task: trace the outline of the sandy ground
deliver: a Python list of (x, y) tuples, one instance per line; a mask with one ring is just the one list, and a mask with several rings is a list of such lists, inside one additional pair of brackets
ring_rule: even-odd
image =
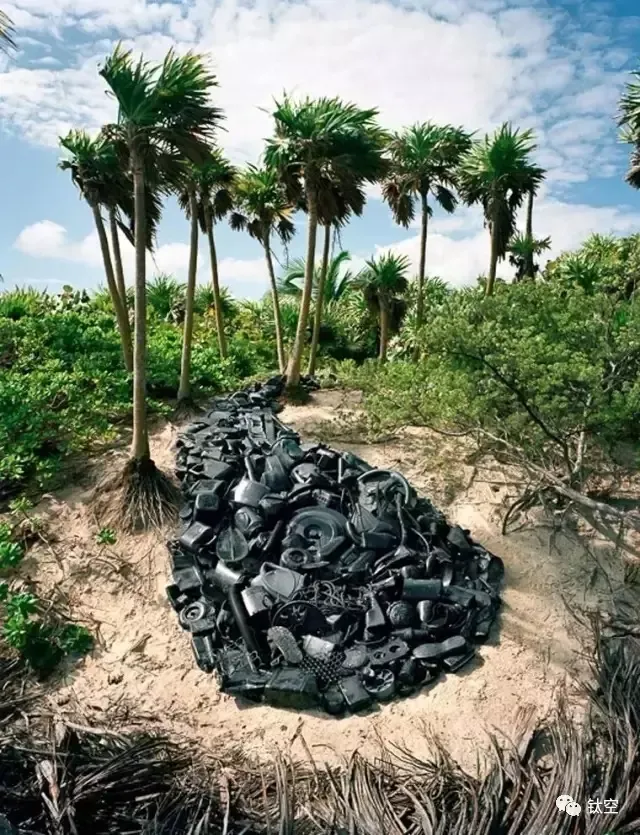
[[(247, 753), (263, 756), (294, 741), (293, 753), (304, 754), (297, 737), (301, 733), (315, 759), (328, 762), (355, 750), (374, 756), (381, 739), (423, 754), (430, 744), (424, 729), (436, 730), (452, 755), (472, 770), (489, 732), (499, 729), (506, 737), (512, 736), (523, 708), (540, 717), (552, 704), (559, 686), (574, 691), (574, 678), (585, 670), (579, 655), (579, 630), (569, 611), (585, 603), (594, 603), (606, 589), (601, 571), (581, 547), (562, 536), (551, 538), (548, 529), (538, 527), (501, 537), (498, 517), (510, 487), (487, 483), (504, 481), (504, 475), (477, 471), (464, 461), (468, 451), (454, 442), (409, 429), (389, 443), (369, 445), (351, 441), (359, 433), (352, 402), (343, 392), (325, 391), (306, 406), (287, 407), (282, 418), (307, 438), (331, 439), (333, 446), (351, 449), (375, 465), (399, 469), (455, 521), (472, 530), (475, 537), (505, 560), (507, 574), (500, 628), (480, 651), (477, 663), (457, 675), (448, 675), (413, 697), (387, 705), (373, 713), (339, 719), (240, 703), (218, 691), (214, 678), (197, 670), (188, 642), (164, 596), (169, 563), (164, 540), (154, 536), (120, 537), (113, 547), (95, 544), (99, 527), (88, 504), (92, 473), (87, 474), (85, 487), (73, 486), (44, 500), (36, 511), (46, 519), (49, 545), (35, 545), (24, 564), (25, 573), (38, 584), (40, 591), (68, 604), (75, 618), (97, 630), (99, 644), (94, 653), (58, 681), (49, 702), (60, 714), (82, 714), (86, 722), (125, 728), (149, 726), (197, 740), (215, 752), (229, 745), (242, 745)], [(157, 464), (171, 470), (176, 427), (168, 425), (153, 434), (152, 451)], [(123, 451), (109, 453), (110, 465), (116, 465)], [(608, 555), (600, 552), (597, 558), (602, 566)]]

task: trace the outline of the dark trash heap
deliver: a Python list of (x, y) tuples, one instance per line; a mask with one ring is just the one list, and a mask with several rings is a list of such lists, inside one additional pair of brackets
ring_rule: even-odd
[(486, 640), (500, 604), (499, 592), (504, 572), (502, 561), (473, 540), (467, 530), (448, 524), (443, 514), (417, 493), (399, 472), (375, 469), (349, 452), (339, 452), (319, 443), (301, 443), (300, 437), (276, 418), (284, 381), (279, 377), (214, 402), (212, 410), (185, 428), (179, 438), (176, 470), (186, 502), (180, 512), (182, 527), (179, 538), (169, 543), (173, 579), (166, 592), (183, 628), (190, 632), (195, 659), (202, 670), (217, 673), (222, 691), (254, 701), (298, 709), (320, 707), (332, 714), (359, 711), (397, 696), (407, 696), (444, 673), (454, 673), (474, 659), (474, 644)]

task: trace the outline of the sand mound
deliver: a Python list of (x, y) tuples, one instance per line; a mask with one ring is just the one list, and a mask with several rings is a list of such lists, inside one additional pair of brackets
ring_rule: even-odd
[[(343, 392), (319, 392), (310, 405), (287, 408), (281, 417), (306, 439), (330, 439), (335, 448), (351, 450), (375, 466), (398, 469), (454, 521), (472, 530), (476, 538), (505, 561), (506, 578), (497, 640), (479, 648), (477, 663), (410, 698), (384, 706), (373, 714), (335, 719), (319, 712), (300, 714), (267, 706), (244, 705), (218, 692), (214, 679), (198, 670), (189, 653), (189, 636), (180, 629), (163, 592), (169, 572), (165, 540), (156, 535), (120, 536), (114, 546), (97, 545), (98, 524), (89, 506), (91, 472), (85, 486), (75, 486), (44, 500), (36, 512), (46, 518), (49, 543), (35, 545), (24, 564), (24, 573), (36, 581), (41, 593), (69, 603), (75, 618), (97, 630), (98, 645), (94, 653), (59, 681), (49, 700), (57, 713), (83, 715), (87, 722), (125, 729), (162, 726), (163, 732), (193, 738), (214, 751), (231, 744), (242, 746), (246, 755), (264, 755), (303, 736), (315, 759), (329, 761), (357, 750), (364, 755), (375, 754), (379, 740), (405, 745), (420, 756), (429, 744), (422, 731), (429, 726), (440, 735), (447, 749), (463, 766), (473, 770), (478, 750), (495, 728), (511, 736), (524, 708), (538, 718), (548, 710), (560, 685), (571, 691), (574, 678), (585, 671), (579, 656), (580, 629), (570, 614), (571, 608), (596, 602), (611, 590), (594, 558), (617, 583), (619, 570), (603, 548), (589, 556), (578, 543), (539, 527), (500, 537), (499, 510), (508, 499), (510, 487), (487, 483), (501, 480), (497, 471), (490, 477), (464, 462), (468, 451), (464, 446), (417, 429), (404, 429), (397, 439), (376, 445), (358, 444), (357, 401), (349, 401)], [(169, 424), (152, 435), (152, 455), (159, 466), (172, 470), (176, 427)], [(108, 466), (119, 466), (123, 451), (106, 456)], [(93, 469), (96, 477), (106, 464), (103, 458)]]

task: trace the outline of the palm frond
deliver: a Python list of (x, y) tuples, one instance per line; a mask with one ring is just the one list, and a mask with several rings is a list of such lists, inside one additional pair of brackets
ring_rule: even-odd
[(238, 211), (230, 221), (232, 228), (239, 230), (246, 229), (252, 237), (264, 245), (274, 232), (278, 236), (283, 244), (289, 243), (296, 231), (292, 219), (294, 209), (287, 195), (286, 188), (275, 169), (264, 166), (249, 165), (239, 173), (234, 184), (233, 194)]
[(458, 187), (461, 195), (467, 204), (480, 203), (483, 207), (486, 222), (489, 226), (496, 225), (497, 233), (498, 254), (501, 258), (505, 256), (508, 244), (515, 231), (515, 213), (529, 193), (537, 190), (545, 175), (544, 169), (532, 162), (530, 157), (536, 147), (534, 135), (531, 130), (522, 131), (515, 129), (508, 123), (504, 123), (494, 134), (474, 143), (460, 163)]
[(407, 229), (415, 215), (415, 203), (418, 195), (426, 201), (431, 193), (446, 212), (452, 212), (456, 207), (456, 198), (452, 190), (457, 180), (457, 168), (462, 157), (471, 148), (472, 136), (462, 128), (451, 125), (438, 125), (429, 122), (415, 124), (393, 135), (388, 145), (390, 160), (389, 174), (382, 184), (383, 197), (391, 208), (395, 221)]
[(334, 222), (347, 208), (354, 213), (360, 212), (364, 203), (363, 183), (374, 182), (384, 174), (387, 168), (383, 153), (388, 136), (376, 123), (377, 110), (360, 108), (337, 98), (304, 99), (296, 102), (286, 94), (281, 102), (276, 102), (273, 117), (275, 121), (275, 134), (267, 143), (264, 157), (267, 166), (277, 172), (286, 189), (289, 201), (295, 205), (300, 203), (305, 192), (307, 197), (311, 192), (318, 205), (318, 213), (321, 223)]
[(224, 117), (222, 111), (210, 103), (209, 95), (212, 87), (217, 86), (217, 80), (203, 56), (190, 52), (181, 56), (171, 49), (160, 66), (152, 65), (141, 57), (135, 62), (131, 53), (119, 43), (99, 71), (119, 105), (118, 122), (109, 129), (119, 133), (130, 149), (134, 147), (143, 157), (152, 150), (174, 151), (193, 162), (202, 162), (207, 156), (215, 133)]
[(13, 23), (10, 17), (4, 12), (0, 10), (0, 51), (6, 54), (13, 50), (16, 50), (17, 48), (14, 38), (15, 31)]

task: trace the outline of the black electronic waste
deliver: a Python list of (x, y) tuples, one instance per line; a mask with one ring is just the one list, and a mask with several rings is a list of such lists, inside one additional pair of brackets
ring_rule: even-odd
[[(277, 377), (215, 401), (206, 415), (186, 427), (178, 436), (176, 473), (182, 482), (183, 505), (179, 513), (181, 528), (169, 546), (172, 575), (166, 593), (183, 629), (189, 634), (196, 663), (205, 673), (216, 673), (221, 689), (234, 697), (296, 710), (321, 709), (334, 716), (404, 697), (473, 662), (476, 645), (486, 640), (496, 620), (504, 574), (504, 562), (473, 540), (470, 532), (448, 520), (399, 473), (374, 468), (355, 455), (317, 443), (305, 443), (276, 417), (285, 378)], [(307, 388), (318, 388), (311, 378), (302, 378)]]

